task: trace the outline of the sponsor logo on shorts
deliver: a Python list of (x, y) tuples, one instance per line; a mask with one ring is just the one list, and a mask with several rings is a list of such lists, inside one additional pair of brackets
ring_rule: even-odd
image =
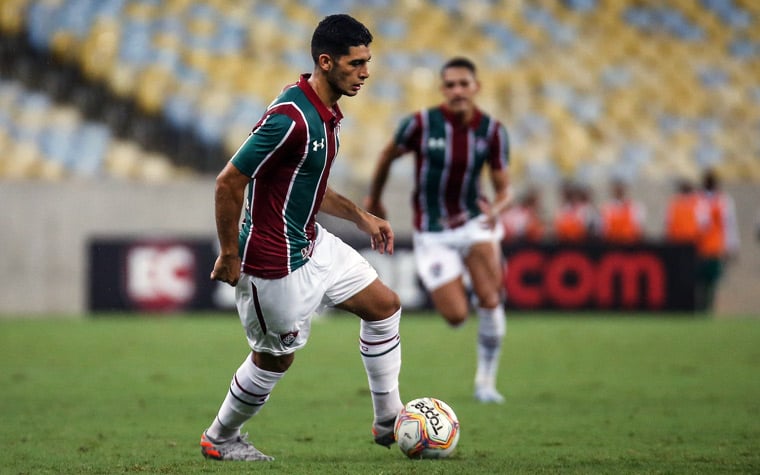
[(280, 339), (283, 345), (288, 346), (292, 345), (296, 340), (297, 337), (299, 333), (298, 331), (292, 331), (294, 332), (289, 332), (284, 334), (280, 334)]

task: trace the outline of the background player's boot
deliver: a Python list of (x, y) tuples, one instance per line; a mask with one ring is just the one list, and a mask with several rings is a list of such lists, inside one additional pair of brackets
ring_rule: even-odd
[(257, 449), (247, 440), (248, 434), (242, 434), (228, 441), (222, 442), (216, 442), (209, 438), (204, 431), (201, 437), (200, 445), (202, 453), (204, 457), (222, 461), (271, 461), (275, 458), (264, 454)]
[(504, 402), (504, 398), (494, 387), (490, 386), (477, 386), (475, 392), (475, 399), (482, 403), (495, 403), (500, 404)]

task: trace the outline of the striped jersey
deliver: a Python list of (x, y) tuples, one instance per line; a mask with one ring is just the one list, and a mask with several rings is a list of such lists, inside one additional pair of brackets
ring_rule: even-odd
[(415, 152), (415, 186), (412, 197), (414, 216), (414, 227), (419, 231), (440, 231), (460, 226), (480, 212), (477, 202), (483, 198), (480, 188), (480, 177), (483, 166), (487, 163), (494, 170), (506, 169), (509, 162), (509, 142), (505, 127), (498, 121), (477, 109), (470, 123), (461, 125), (442, 105), (417, 112), (403, 119), (394, 137), (394, 143), (404, 151)]
[(239, 236), (239, 248), (244, 272), (262, 278), (282, 278), (309, 261), (316, 235), (315, 217), (320, 208), (326, 189), (329, 172), (339, 147), (339, 123), (343, 116), (337, 104), (331, 109), (325, 106), (308, 83), (309, 74), (303, 74), (297, 83), (286, 87), (269, 106), (248, 137), (231, 159), (232, 164), (242, 173), (250, 177), (243, 224)]

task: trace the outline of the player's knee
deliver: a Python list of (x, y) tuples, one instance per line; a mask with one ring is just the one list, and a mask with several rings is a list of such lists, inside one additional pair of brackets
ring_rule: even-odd
[(401, 308), (401, 304), (399, 296), (392, 290), (388, 289), (388, 291), (384, 297), (381, 302), (378, 302), (378, 313), (382, 314), (385, 319), (395, 314)]
[(255, 365), (261, 369), (268, 371), (279, 373), (285, 373), (294, 361), (294, 353), (279, 355), (273, 355), (268, 353), (258, 352), (253, 352), (253, 360)]
[(444, 312), (443, 315), (444, 318), (450, 326), (455, 327), (455, 328), (461, 326), (466, 320), (468, 316), (468, 312)]

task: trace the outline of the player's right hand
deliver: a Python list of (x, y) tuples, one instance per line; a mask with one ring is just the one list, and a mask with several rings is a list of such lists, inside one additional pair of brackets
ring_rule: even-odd
[(224, 282), (234, 287), (240, 279), (241, 258), (237, 255), (225, 256), (221, 255), (217, 257), (214, 267), (210, 275), (211, 280), (214, 280)]

